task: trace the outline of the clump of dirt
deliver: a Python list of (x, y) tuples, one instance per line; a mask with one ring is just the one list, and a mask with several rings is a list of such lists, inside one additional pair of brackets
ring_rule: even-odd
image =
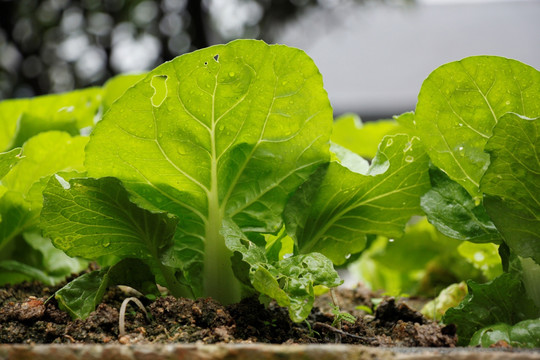
[(334, 319), (329, 295), (320, 296), (307, 320), (301, 324), (290, 321), (288, 310), (272, 302), (266, 307), (255, 298), (248, 298), (236, 304), (225, 306), (210, 298), (193, 300), (184, 298), (162, 297), (154, 301), (140, 298), (151, 317), (150, 322), (137, 307), (129, 305), (126, 315), (126, 335), (119, 336), (119, 309), (122, 301), (129, 295), (119, 288), (113, 288), (106, 295), (102, 303), (86, 320), (73, 320), (59, 308), (53, 296), (55, 289), (44, 287), (37, 282), (21, 284), (0, 289), (0, 343), (171, 343), (256, 343), (333, 343), (337, 342), (375, 346), (409, 346), (452, 347), (456, 345), (455, 328), (442, 326), (428, 320), (404, 303), (391, 298), (384, 298), (372, 315), (357, 309), (360, 304), (373, 310), (372, 298), (378, 296), (365, 288), (336, 290), (336, 296), (341, 310), (356, 316), (356, 323), (342, 322), (341, 328), (333, 323)]

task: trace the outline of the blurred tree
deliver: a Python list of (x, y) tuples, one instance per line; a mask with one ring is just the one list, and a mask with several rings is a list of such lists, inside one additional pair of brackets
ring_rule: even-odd
[(257, 38), (272, 42), (276, 32), (284, 23), (293, 19), (306, 9), (315, 6), (330, 7), (345, 3), (370, 1), (365, 0), (104, 0), (0, 0), (0, 98), (23, 97), (63, 91), (94, 85), (100, 85), (113, 75), (124, 72), (138, 72), (151, 69), (160, 63), (181, 54), (216, 43), (221, 43), (237, 38)]

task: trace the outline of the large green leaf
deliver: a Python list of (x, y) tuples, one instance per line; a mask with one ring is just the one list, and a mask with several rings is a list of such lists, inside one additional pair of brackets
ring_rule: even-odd
[(231, 217), (242, 229), (275, 233), (281, 226), (281, 214), (287, 198), (319, 165), (328, 159), (328, 144), (332, 123), (332, 110), (322, 83), (321, 75), (311, 59), (300, 50), (278, 45), (269, 46), (259, 41), (244, 40), (208, 48), (181, 56), (154, 69), (113, 104), (93, 133), (87, 149), (87, 164), (89, 175), (94, 177), (113, 176), (120, 179), (138, 204), (146, 208), (166, 211), (180, 218), (175, 239), (175, 257), (170, 264), (181, 268), (198, 296), (204, 294), (228, 302), (236, 301), (238, 292), (229, 258), (231, 254), (219, 232), (224, 218)]
[(540, 116), (540, 72), (531, 67), (517, 61), (493, 56), (476, 56), (443, 65), (430, 74), (423, 84), (418, 99), (415, 117), (416, 127), (420, 136), (433, 163), (447, 173), (451, 179), (459, 183), (475, 198), (480, 198), (479, 184), (482, 177), (489, 163), (489, 155), (484, 152), (484, 147), (500, 117), (507, 112), (515, 112), (530, 117)]
[(428, 160), (418, 138), (411, 138), (407, 135), (386, 136), (380, 145), (379, 150), (367, 174), (356, 173), (336, 161), (331, 162), (327, 168), (321, 168), (291, 199), (285, 211), (286, 224), (290, 233), (296, 240), (300, 253), (319, 252), (327, 256), (336, 264), (344, 263), (348, 255), (361, 251), (365, 246), (365, 234), (378, 234), (390, 237), (398, 237), (402, 235), (405, 224), (413, 214), (422, 214), (419, 204), (421, 195), (429, 189)]
[(470, 194), (459, 184), (453, 181), (443, 172), (439, 169), (435, 168), (430, 168), (430, 175), (432, 187), (421, 199), (421, 205), (429, 220), (440, 232), (449, 237), (461, 240), (466, 240), (477, 243), (491, 242), (500, 243), (501, 237), (482, 204), (477, 204)]
[(41, 225), (44, 235), (52, 239), (54, 245), (70, 256), (75, 256), (92, 259), (114, 254), (120, 258), (136, 258), (147, 262), (154, 272), (175, 295), (182, 296), (191, 295), (177, 281), (172, 270), (162, 264), (162, 259), (167, 256), (172, 246), (172, 241), (177, 221), (166, 214), (156, 214), (142, 209), (129, 201), (127, 193), (118, 180), (113, 178), (91, 179), (92, 178), (72, 179), (68, 182), (57, 178), (51, 178), (43, 192), (44, 201), (41, 216)]
[(540, 264), (540, 118), (532, 119), (524, 118), (516, 114), (510, 113), (501, 117), (499, 122), (493, 131), (493, 135), (487, 143), (486, 148), (491, 157), (491, 163), (482, 179), (481, 186), (482, 191), (489, 195), (484, 201), (486, 209), (510, 248), (522, 257), (531, 257)]
[(42, 132), (57, 130), (65, 131), (73, 135), (79, 134), (79, 129), (93, 125), (101, 103), (101, 88), (94, 87), (86, 89), (74, 91), (63, 94), (41, 96), (30, 99), (21, 99), (7, 100), (0, 102), (0, 150), (8, 150), (14, 147), (21, 146), (30, 138)]

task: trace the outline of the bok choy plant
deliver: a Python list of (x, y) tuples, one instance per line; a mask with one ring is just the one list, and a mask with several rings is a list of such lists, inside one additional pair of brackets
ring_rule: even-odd
[[(51, 283), (86, 263), (72, 258), (99, 262), (101, 269), (81, 275), (56, 293), (58, 304), (76, 318), (84, 318), (98, 305), (108, 285), (128, 285), (148, 296), (159, 296), (158, 284), (177, 297), (211, 296), (227, 305), (257, 293), (262, 301), (276, 300), (279, 305), (288, 307), (291, 320), (302, 322), (312, 309), (316, 286), (331, 288), (342, 283), (334, 268), (348, 263), (377, 236), (411, 241), (410, 251), (436, 247), (412, 244), (418, 239), (414, 231), (403, 237), (405, 226), (413, 215), (425, 215), (431, 224), (448, 239), (498, 245), (505, 273), (486, 284), (469, 283), (469, 294), (463, 303), (447, 312), (442, 321), (457, 323), (461, 342), (467, 344), (473, 333), (500, 320), (508, 325), (533, 326), (539, 314), (538, 265), (540, 258), (540, 171), (538, 129), (540, 110), (540, 72), (514, 60), (495, 57), (473, 57), (445, 65), (433, 72), (422, 85), (416, 110), (369, 127), (377, 130), (377, 151), (365, 151), (374, 140), (355, 135), (354, 123), (334, 122), (332, 109), (319, 72), (312, 60), (301, 50), (252, 40), (239, 40), (185, 54), (141, 76), (119, 76), (102, 87), (22, 101), (8, 100), (0, 103), (0, 121), (6, 130), (0, 138), (0, 175), (3, 179), (0, 194), (0, 281), (56, 276)], [(50, 252), (76, 262), (54, 273), (45, 262)], [(35, 248), (42, 261), (13, 258), (20, 246)], [(501, 318), (486, 310), (493, 302), (508, 316)], [(518, 295), (511, 302), (499, 296), (510, 291)], [(415, 253), (394, 258), (416, 258)]]

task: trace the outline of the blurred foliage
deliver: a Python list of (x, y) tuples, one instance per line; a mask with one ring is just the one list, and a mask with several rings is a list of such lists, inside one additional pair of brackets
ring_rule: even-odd
[[(271, 42), (287, 22), (292, 21), (309, 9), (318, 8), (329, 9), (334, 7), (367, 2), (393, 2), (397, 0), (0, 0), (0, 99), (56, 93), (94, 85), (101, 85), (109, 78), (119, 73), (148, 71), (159, 64), (181, 54), (217, 43), (222, 43), (237, 38), (256, 38)], [(400, 0), (407, 3), (413, 0)]]
[(359, 260), (350, 265), (349, 269), (357, 280), (364, 283), (374, 290), (385, 290), (385, 294), (396, 296), (415, 295), (434, 297), (443, 289), (448, 286), (466, 279), (472, 279), (479, 282), (484, 282), (492, 279), (502, 273), (502, 268), (498, 257), (497, 246), (493, 244), (467, 244), (463, 246), (464, 242), (446, 237), (437, 231), (424, 217), (415, 222), (408, 225), (404, 236), (399, 239), (390, 239), (383, 237), (378, 237), (373, 243), (370, 248), (363, 252)]

